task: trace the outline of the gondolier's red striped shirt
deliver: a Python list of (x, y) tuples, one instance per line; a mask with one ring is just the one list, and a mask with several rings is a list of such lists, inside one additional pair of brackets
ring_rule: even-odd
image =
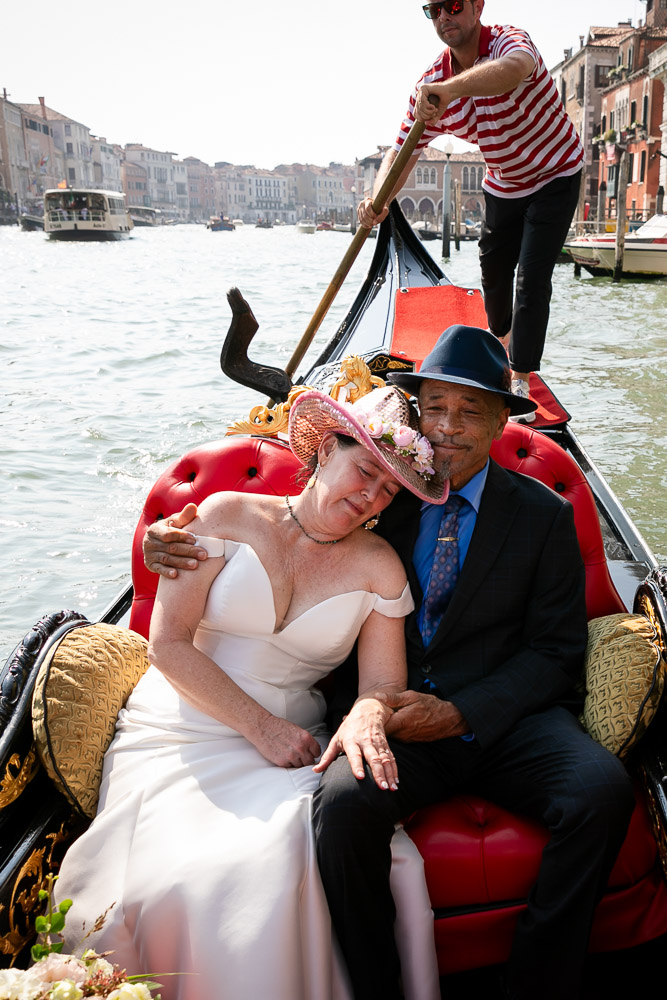
[[(422, 149), (441, 134), (450, 133), (478, 145), (484, 157), (487, 169), (483, 184), (485, 191), (500, 197), (515, 198), (530, 194), (556, 178), (575, 174), (584, 164), (584, 151), (574, 126), (564, 109), (554, 82), (533, 42), (525, 31), (508, 25), (482, 26), (479, 53), (475, 65), (518, 51), (527, 51), (535, 61), (533, 72), (510, 93), (491, 97), (465, 97), (452, 102), (441, 119), (426, 128), (417, 148)], [(421, 85), (448, 79), (453, 75), (449, 48), (429, 67), (418, 83), (394, 147), (399, 150), (414, 120), (413, 113), (418, 90)]]

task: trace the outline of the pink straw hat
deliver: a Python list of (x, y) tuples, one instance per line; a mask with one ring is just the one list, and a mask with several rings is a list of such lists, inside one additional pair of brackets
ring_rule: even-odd
[(417, 414), (403, 393), (396, 388), (387, 386), (373, 390), (360, 398), (355, 404), (339, 403), (327, 394), (314, 390), (308, 390), (297, 397), (290, 410), (289, 429), (289, 443), (294, 454), (306, 465), (310, 464), (326, 431), (347, 435), (369, 450), (405, 487), (422, 499), (437, 504), (444, 504), (449, 492), (449, 483), (432, 467), (433, 451), (427, 439), (419, 432)]

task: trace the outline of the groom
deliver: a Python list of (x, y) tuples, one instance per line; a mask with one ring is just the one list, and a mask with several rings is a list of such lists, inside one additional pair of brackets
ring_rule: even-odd
[[(336, 932), (347, 962), (357, 1000), (392, 1000), (399, 997), (399, 966), (393, 938), (394, 907), (389, 886), (390, 842), (395, 823), (415, 810), (466, 789), (542, 821), (552, 833), (527, 908), (518, 923), (508, 973), (509, 995), (522, 1000), (560, 1000), (577, 995), (593, 912), (622, 843), (633, 807), (631, 786), (621, 762), (586, 736), (571, 711), (586, 642), (583, 569), (569, 503), (536, 481), (502, 469), (488, 458), (492, 442), (500, 437), (509, 416), (535, 407), (530, 401), (511, 395), (506, 354), (492, 333), (456, 325), (443, 333), (418, 374), (393, 375), (389, 379), (419, 396), (421, 429), (433, 443), (436, 462), (448, 472), (454, 501), (438, 509), (403, 491), (384, 513), (380, 528), (404, 561), (417, 609), (406, 621), (409, 690), (387, 702), (387, 727), (401, 780), (397, 792), (381, 791), (372, 780), (356, 780), (344, 756), (332, 761), (314, 798), (314, 818), (320, 868)], [(177, 546), (180, 558), (166, 556), (164, 544), (144, 543), (148, 568), (192, 565), (195, 548)], [(340, 740), (354, 744), (358, 733), (343, 726)]]

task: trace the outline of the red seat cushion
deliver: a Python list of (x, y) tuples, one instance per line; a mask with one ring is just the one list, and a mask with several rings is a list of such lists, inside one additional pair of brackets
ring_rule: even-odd
[[(548, 833), (540, 824), (473, 795), (462, 794), (416, 813), (405, 826), (424, 858), (427, 883), (436, 918), (436, 939), (441, 975), (508, 960), (515, 924), (537, 875)], [(616, 950), (650, 940), (667, 932), (667, 887), (661, 874), (659, 860), (648, 814), (639, 793), (627, 836), (611, 875), (607, 892), (596, 910), (590, 945), (592, 951)]]
[(490, 454), (500, 465), (537, 479), (564, 497), (573, 505), (576, 531), (586, 573), (586, 603), (588, 619), (625, 611), (625, 607), (611, 579), (607, 564), (595, 500), (583, 473), (573, 458), (549, 437), (525, 425), (508, 423), (500, 440), (493, 443)]
[(275, 440), (232, 436), (194, 449), (171, 465), (157, 480), (147, 499), (134, 535), (132, 550), (132, 572), (135, 591), (131, 614), (130, 627), (147, 638), (158, 580), (158, 576), (147, 570), (143, 561), (142, 544), (146, 528), (158, 519), (178, 512), (189, 502), (197, 504), (213, 493), (225, 490), (280, 495), (301, 493), (302, 485), (296, 482), (296, 475), (302, 465), (287, 446)]

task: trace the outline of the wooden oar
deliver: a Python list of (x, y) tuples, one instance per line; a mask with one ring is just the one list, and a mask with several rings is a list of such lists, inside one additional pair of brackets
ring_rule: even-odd
[[(370, 232), (369, 228), (359, 227), (351, 243), (322, 298), (309, 324), (301, 338), (285, 370), (288, 376), (292, 377), (303, 358)], [(373, 211), (377, 214), (381, 212), (389, 198), (397, 181), (413, 153), (424, 131), (425, 122), (415, 121), (372, 204)], [(431, 102), (436, 103), (437, 99), (432, 95)]]

